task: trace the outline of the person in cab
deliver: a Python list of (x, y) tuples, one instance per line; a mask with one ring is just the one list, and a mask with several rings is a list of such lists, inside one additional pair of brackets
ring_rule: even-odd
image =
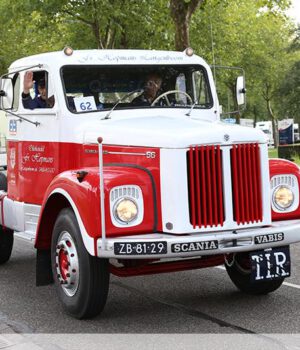
[(37, 83), (37, 87), (38, 93), (34, 98), (31, 96), (30, 91), (34, 86), (35, 82), (33, 79), (33, 72), (31, 71), (27, 71), (24, 76), (24, 80), (22, 96), (22, 100), (23, 106), (25, 109), (48, 108), (52, 108), (54, 104), (54, 96), (47, 98), (47, 92), (45, 78), (41, 78)]

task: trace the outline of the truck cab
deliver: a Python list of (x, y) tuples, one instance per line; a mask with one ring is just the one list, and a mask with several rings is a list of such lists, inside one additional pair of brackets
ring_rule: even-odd
[[(110, 273), (121, 277), (187, 270), (224, 264), (233, 283), (242, 291), (253, 294), (265, 294), (276, 290), (290, 273), (289, 245), (300, 241), (299, 170), (293, 163), (281, 160), (268, 161), (267, 140), (260, 130), (221, 123), (218, 99), (210, 67), (204, 60), (188, 49), (183, 52), (132, 50), (66, 50), (23, 58), (13, 63), (1, 81), (1, 108), (6, 111), (8, 128), (7, 143), (7, 190), (0, 191), (1, 205), (0, 259), (3, 264), (9, 260), (14, 235), (31, 240), (37, 251), (37, 285), (54, 282), (64, 309), (74, 317), (83, 318), (95, 316), (103, 310), (108, 293)], [(32, 108), (23, 99), (37, 99), (38, 86), (34, 84), (29, 94), (24, 94), (23, 89), (26, 72), (30, 71), (36, 84), (42, 79), (46, 89), (45, 105)], [(159, 88), (151, 102), (147, 96), (149, 77), (159, 77)], [(237, 79), (237, 101), (243, 101), (244, 87)]]

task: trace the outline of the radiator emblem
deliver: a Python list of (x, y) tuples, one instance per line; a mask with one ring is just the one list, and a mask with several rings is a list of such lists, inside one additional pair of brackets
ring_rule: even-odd
[(224, 139), (227, 143), (228, 142), (230, 138), (231, 137), (227, 134), (224, 135)]

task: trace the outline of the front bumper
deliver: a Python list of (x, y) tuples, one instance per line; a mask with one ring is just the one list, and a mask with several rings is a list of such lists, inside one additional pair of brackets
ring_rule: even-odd
[[(187, 257), (226, 254), (239, 252), (260, 250), (280, 246), (289, 245), (293, 243), (300, 242), (300, 220), (288, 220), (284, 221), (273, 222), (271, 226), (220, 232), (216, 233), (212, 232), (203, 234), (204, 233), (180, 235), (173, 235), (162, 233), (151, 233), (147, 234), (103, 239), (101, 238), (97, 240), (97, 255), (102, 258), (133, 259), (142, 259)], [(126, 249), (121, 253), (117, 253), (115, 249), (115, 244), (126, 243), (150, 243), (153, 242), (163, 242), (167, 247), (166, 252), (162, 254), (137, 254), (133, 253), (127, 254)]]

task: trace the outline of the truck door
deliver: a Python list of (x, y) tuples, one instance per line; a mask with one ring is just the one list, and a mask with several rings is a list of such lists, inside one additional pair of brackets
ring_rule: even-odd
[[(22, 202), (34, 204), (41, 204), (46, 189), (53, 178), (58, 172), (59, 159), (58, 158), (58, 140), (59, 128), (57, 114), (58, 107), (54, 94), (49, 95), (49, 90), (54, 91), (51, 75), (48, 71), (39, 69), (32, 72), (32, 79), (33, 83), (32, 87), (28, 93), (24, 94), (24, 76), (26, 79), (26, 71), (18, 73), (14, 80), (14, 101), (12, 110), (15, 115), (8, 114), (8, 134), (7, 138), (8, 154), (8, 195), (11, 199)], [(26, 119), (21, 120), (17, 118), (17, 114)]]

